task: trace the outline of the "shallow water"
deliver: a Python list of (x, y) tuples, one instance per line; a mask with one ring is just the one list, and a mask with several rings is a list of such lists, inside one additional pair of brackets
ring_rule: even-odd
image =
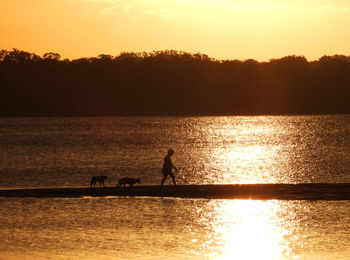
[(190, 199), (135, 198), (110, 198), (40, 199), (8, 199), (0, 198), (1, 214), (0, 259), (350, 259), (350, 228), (350, 201), (300, 201), (220, 200)]
[[(176, 150), (173, 160), (180, 170), (176, 175), (178, 184), (253, 183), (350, 183), (350, 115), (332, 116), (202, 117), (148, 117), (72, 118), (0, 118), (0, 188), (88, 186), (92, 175), (108, 175), (107, 185), (115, 185), (117, 178), (128, 176), (141, 178), (142, 184), (160, 184), (162, 160), (170, 146)], [(128, 197), (107, 197), (103, 198), (48, 198), (44, 199), (24, 198), (0, 198), (0, 259), (194, 259), (350, 259), (350, 201), (211, 200), (203, 199), (183, 199)]]
[(176, 150), (173, 160), (180, 170), (176, 177), (179, 184), (250, 183), (311, 183), (320, 182), (339, 183), (350, 182), (350, 115), (334, 115), (330, 116), (306, 116), (210, 117), (114, 117), (90, 118), (0, 118), (0, 187), (43, 187), (88, 186), (92, 175), (104, 174), (108, 176), (107, 185), (114, 185), (117, 179), (125, 176), (140, 177), (143, 184), (160, 184), (162, 160), (170, 147)]

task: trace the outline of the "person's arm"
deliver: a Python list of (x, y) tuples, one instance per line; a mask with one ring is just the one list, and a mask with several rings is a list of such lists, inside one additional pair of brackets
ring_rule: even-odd
[(172, 160), (170, 160), (171, 166), (171, 167), (177, 171), (178, 173), (178, 169), (173, 165)]

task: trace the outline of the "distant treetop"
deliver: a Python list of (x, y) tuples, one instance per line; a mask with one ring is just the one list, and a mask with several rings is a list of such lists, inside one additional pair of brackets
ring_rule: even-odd
[(309, 61), (303, 56), (288, 56), (263, 62), (252, 59), (242, 60), (217, 60), (204, 54), (170, 50), (147, 52), (123, 52), (118, 55), (101, 54), (96, 57), (79, 58), (71, 60), (62, 58), (60, 54), (50, 51), (42, 56), (13, 48), (13, 50), (0, 50), (0, 116), (63, 116), (118, 115), (225, 115), (248, 114), (299, 114), (350, 113), (350, 57), (342, 55), (324, 56), (316, 61)]

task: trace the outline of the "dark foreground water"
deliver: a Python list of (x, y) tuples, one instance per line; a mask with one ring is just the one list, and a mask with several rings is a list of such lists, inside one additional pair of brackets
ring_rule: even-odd
[[(65, 187), (88, 186), (92, 175), (108, 175), (107, 185), (115, 185), (116, 179), (124, 176), (141, 177), (142, 184), (160, 184), (162, 160), (168, 148), (175, 148), (173, 160), (180, 170), (176, 175), (178, 184), (250, 183), (350, 183), (350, 115), (337, 116), (243, 117), (158, 117), (140, 118), (136, 117), (110, 118), (20, 118), (0, 119), (0, 188)], [(215, 200), (197, 199), (176, 199), (128, 197), (87, 198), (62, 199), (0, 198), (0, 259), (236, 259), (350, 259), (350, 201)]]

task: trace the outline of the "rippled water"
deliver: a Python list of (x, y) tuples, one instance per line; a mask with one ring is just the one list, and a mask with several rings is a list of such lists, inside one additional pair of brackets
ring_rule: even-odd
[[(161, 168), (163, 158), (170, 147), (175, 149), (174, 162), (181, 170), (176, 176), (179, 184), (236, 183), (310, 183), (320, 182), (341, 183), (350, 182), (350, 115), (333, 116), (221, 117), (151, 117), (147, 118), (131, 117), (95, 118), (16, 118), (0, 119), (0, 188), (39, 187), (88, 186), (92, 175), (104, 174), (110, 176), (106, 185), (115, 185), (116, 178), (127, 176), (141, 177), (142, 184), (159, 184), (161, 179)], [(36, 199), (32, 198), (0, 198), (0, 259), (184, 259), (350, 259), (350, 201), (213, 200), (201, 199), (177, 199), (129, 197), (107, 197), (101, 198)]]
[(163, 157), (171, 146), (176, 152), (172, 159), (181, 171), (177, 175), (178, 184), (230, 183), (287, 183), (328, 182), (333, 183), (350, 182), (350, 115), (330, 116), (301, 116), (219, 117), (148, 117), (76, 118), (36, 118), (0, 119), (0, 187), (85, 186), (89, 184), (92, 175), (104, 174), (109, 176), (108, 185), (114, 185), (116, 178), (127, 176), (140, 177), (143, 184), (159, 184), (161, 179), (161, 169)]
[(350, 201), (327, 202), (323, 201), (281, 201), (227, 200), (136, 198), (87, 198), (65, 199), (0, 199), (1, 212), (0, 259), (267, 259), (350, 259)]

